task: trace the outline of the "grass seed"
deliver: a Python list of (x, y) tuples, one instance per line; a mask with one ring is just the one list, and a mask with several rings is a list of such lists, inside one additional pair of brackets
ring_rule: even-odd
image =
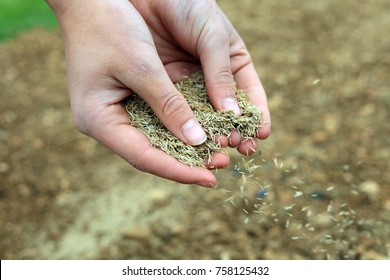
[(262, 122), (262, 114), (260, 110), (249, 102), (244, 91), (236, 89), (236, 96), (241, 112), (240, 116), (236, 115), (232, 110), (226, 111), (215, 111), (206, 92), (206, 87), (204, 79), (203, 72), (199, 71), (191, 75), (191, 76), (176, 84), (178, 91), (184, 96), (194, 113), (197, 119), (206, 132), (207, 138), (206, 142), (198, 146), (194, 146), (186, 145), (172, 134), (160, 121), (146, 102), (136, 94), (132, 94), (126, 101), (126, 109), (129, 116), (130, 124), (142, 131), (148, 138), (153, 146), (157, 147), (178, 160), (183, 163), (192, 166), (200, 166), (205, 167), (206, 162), (210, 161), (213, 153), (223, 150), (217, 139), (217, 135), (229, 135), (232, 130), (237, 130), (243, 138), (251, 138), (255, 137)]

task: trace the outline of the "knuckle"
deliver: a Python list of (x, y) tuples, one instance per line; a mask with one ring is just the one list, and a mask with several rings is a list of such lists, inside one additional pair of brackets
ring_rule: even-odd
[(218, 81), (226, 83), (232, 83), (233, 81), (233, 77), (232, 73), (228, 70), (224, 70), (217, 72), (215, 79)]
[(213, 23), (209, 25), (209, 30), (212, 35), (213, 35), (212, 38), (217, 42), (220, 44), (224, 44), (229, 45), (230, 43), (230, 31), (225, 22), (221, 17), (219, 13), (214, 13), (210, 16), (209, 21)]
[(169, 117), (167, 118), (176, 117), (178, 118), (184, 114), (187, 108), (187, 103), (184, 98), (184, 97), (179, 94), (165, 93), (166, 94), (162, 94), (162, 103), (163, 101), (162, 109), (162, 113), (164, 117)]
[(234, 79), (232, 73), (228, 70), (223, 70), (221, 71), (216, 73), (214, 77), (213, 78), (213, 82), (216, 86), (229, 89), (234, 89)]
[(151, 61), (150, 56), (148, 56), (137, 62), (133, 62), (134, 68), (138, 73), (141, 77), (147, 77), (156, 75), (161, 70), (159, 66)]
[[(221, 27), (219, 31), (213, 36), (215, 36), (214, 39), (218, 41), (218, 44), (220, 44), (224, 46), (230, 46), (230, 37), (228, 32), (222, 27)], [(221, 25), (223, 25), (222, 22)]]
[(149, 147), (145, 149), (141, 149), (144, 151), (142, 153), (138, 153), (131, 155), (133, 156), (127, 159), (127, 160), (133, 167), (142, 172), (149, 173), (153, 172), (152, 171), (150, 167), (148, 157), (149, 157), (149, 153), (151, 149), (151, 146), (147, 146)]
[(128, 161), (133, 167), (142, 172), (144, 172), (148, 173), (148, 170), (145, 165), (142, 159), (142, 158), (140, 159), (129, 159)]

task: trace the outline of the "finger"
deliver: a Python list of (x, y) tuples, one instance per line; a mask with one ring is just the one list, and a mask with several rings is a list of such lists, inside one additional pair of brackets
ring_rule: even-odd
[(188, 77), (193, 73), (199, 71), (201, 67), (199, 64), (186, 62), (173, 62), (171, 63), (165, 64), (164, 66), (170, 78), (173, 83), (176, 83), (183, 80)]
[(220, 18), (216, 19), (211, 18), (205, 25), (200, 36), (197, 47), (197, 52), (204, 72), (206, 88), (211, 102), (216, 110), (233, 110), (238, 116), (241, 112), (236, 99), (234, 81), (231, 70), (230, 57), (230, 43), (229, 36), (225, 28), (224, 22)]
[(211, 159), (209, 163), (207, 159), (206, 160), (206, 164), (207, 168), (212, 169), (216, 169), (225, 167), (229, 165), (230, 161), (230, 159), (228, 155), (227, 154), (220, 152), (218, 152), (213, 154)]
[(237, 83), (238, 88), (242, 89), (245, 91), (249, 101), (260, 109), (262, 113), (262, 123), (258, 132), (257, 137), (260, 139), (264, 139), (268, 137), (270, 133), (271, 129), (271, 119), (269, 110), (267, 100), (266, 94), (257, 74), (252, 62), (243, 67), (235, 73), (235, 79)]
[(219, 145), (221, 148), (225, 148), (228, 147), (229, 143), (229, 138), (227, 136), (223, 135), (216, 135), (215, 138), (215, 143)]
[(228, 138), (229, 146), (233, 148), (238, 147), (241, 142), (241, 137), (239, 133), (238, 134), (237, 130), (233, 130), (230, 134)]
[(237, 149), (241, 154), (246, 155), (246, 156), (251, 155), (255, 152), (257, 147), (257, 143), (256, 139), (252, 138), (247, 138), (241, 142), (237, 148)]
[(142, 53), (144, 56), (136, 59), (128, 59), (131, 61), (128, 64), (123, 66), (117, 76), (120, 81), (133, 90), (147, 102), (157, 116), (169, 131), (186, 144), (195, 145), (201, 145), (207, 138), (205, 132), (196, 119), (186, 100), (176, 89), (168, 75), (155, 49), (147, 43), (142, 50), (139, 50), (134, 53)]

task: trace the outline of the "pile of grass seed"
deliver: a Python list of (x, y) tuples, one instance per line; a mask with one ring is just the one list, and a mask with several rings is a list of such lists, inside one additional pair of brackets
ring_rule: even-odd
[(193, 111), (197, 119), (207, 134), (207, 139), (202, 145), (196, 146), (186, 145), (178, 139), (169, 131), (165, 127), (155, 115), (147, 103), (136, 94), (134, 94), (126, 101), (126, 109), (129, 115), (130, 124), (142, 131), (148, 138), (153, 146), (157, 147), (178, 160), (183, 163), (192, 166), (200, 166), (204, 167), (206, 162), (210, 160), (213, 153), (222, 149), (216, 138), (219, 135), (228, 135), (235, 128), (243, 138), (250, 138), (255, 136), (262, 121), (262, 115), (260, 110), (248, 101), (245, 93), (241, 90), (236, 90), (236, 95), (242, 115), (238, 116), (232, 111), (215, 111), (211, 104), (207, 94), (204, 80), (203, 73), (200, 71), (193, 74), (188, 78), (176, 84), (176, 87), (185, 98)]

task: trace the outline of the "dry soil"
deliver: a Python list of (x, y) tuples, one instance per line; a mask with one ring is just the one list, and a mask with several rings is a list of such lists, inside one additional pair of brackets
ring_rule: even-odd
[(230, 151), (233, 163), (227, 168), (218, 172), (221, 187), (212, 191), (174, 183), (137, 171), (100, 144), (76, 131), (72, 123), (67, 92), (63, 47), (58, 31), (32, 30), (0, 46), (0, 259), (390, 259), (390, 49), (390, 2), (386, 0), (360, 1), (327, 0), (323, 1), (221, 0), (219, 3), (247, 44), (267, 92), (273, 120), (273, 130), (270, 138), (260, 144), (261, 152), (244, 160), (235, 151)]

